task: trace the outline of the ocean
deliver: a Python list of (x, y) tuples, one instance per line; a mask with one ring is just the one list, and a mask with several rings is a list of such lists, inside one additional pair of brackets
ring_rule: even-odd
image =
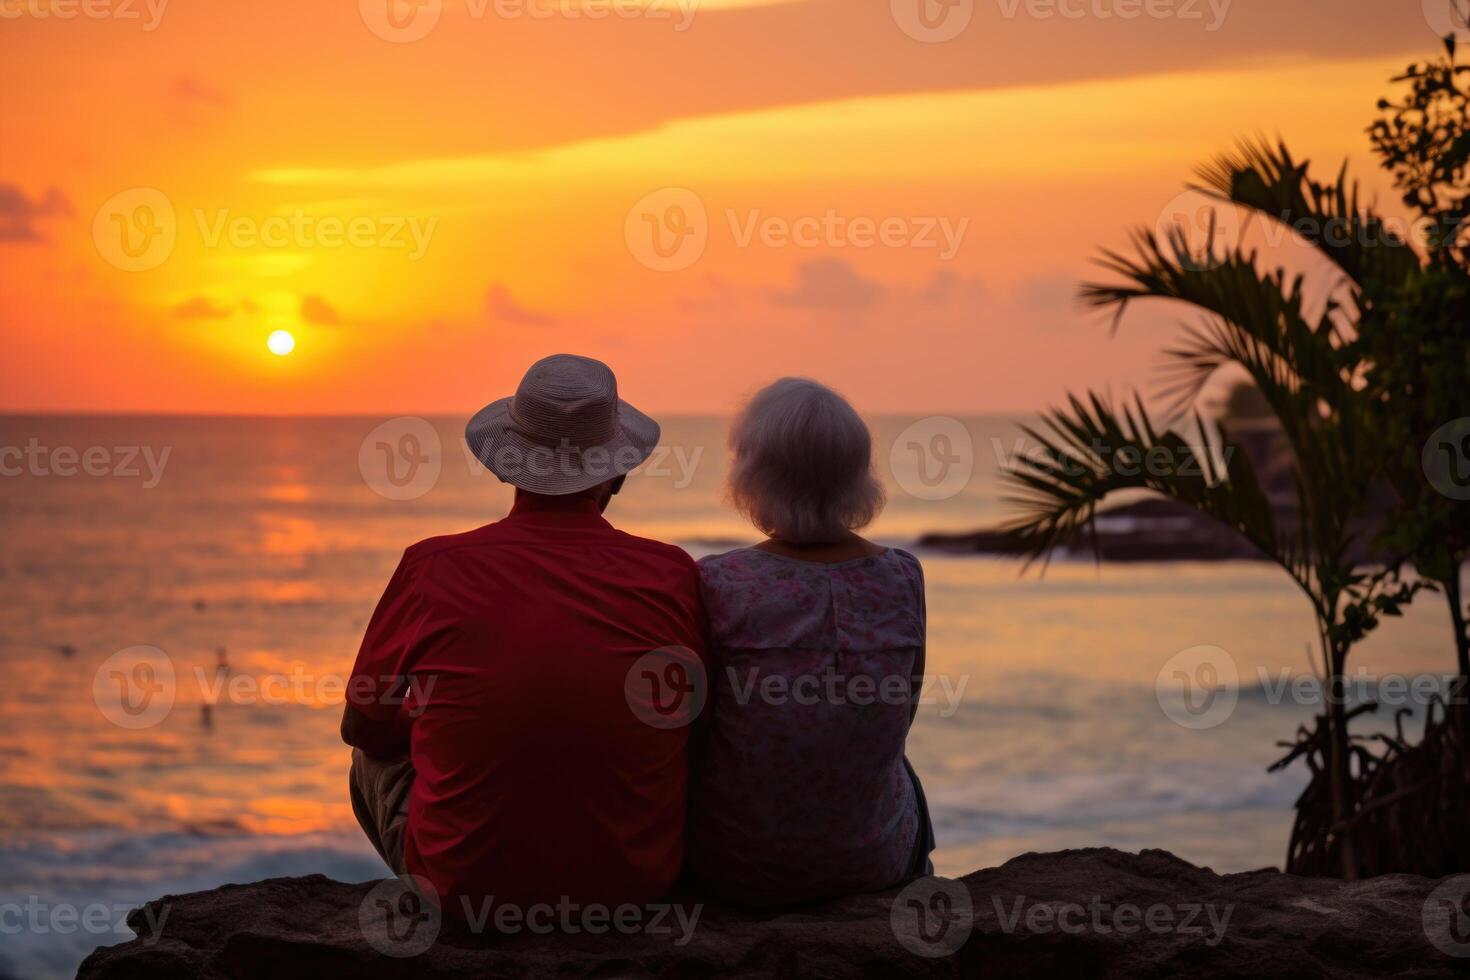
[[(89, 949), (128, 940), (124, 911), (150, 897), (275, 876), (314, 873), (361, 881), (386, 873), (354, 823), (345, 792), (348, 751), (338, 740), (341, 688), (371, 609), (404, 547), (423, 537), (471, 528), (504, 515), (511, 493), (463, 452), (460, 420), (450, 419), (0, 416), (0, 663), (11, 681), (0, 688), (7, 747), (0, 759), (0, 976), (70, 976)], [(1163, 848), (1223, 872), (1281, 864), (1304, 770), (1267, 774), (1279, 748), (1317, 710), (1308, 685), (1284, 686), (1312, 670), (1313, 625), (1306, 600), (1273, 565), (1247, 562), (1105, 565), (1062, 559), (1042, 576), (1014, 560), (918, 552), (927, 574), (930, 688), (908, 744), (937, 821), (936, 871), (955, 876), (1028, 851), (1102, 845)], [(907, 548), (924, 532), (971, 530), (1007, 517), (996, 471), (1020, 445), (1019, 418), (872, 418), (889, 504), (870, 536)], [(622, 529), (679, 543), (698, 557), (758, 538), (722, 501), (725, 422), (711, 418), (665, 419), (663, 452), (618, 495), (607, 516)], [(1389, 678), (1434, 679), (1453, 668), (1443, 601), (1430, 594), (1354, 654), (1369, 691)], [(175, 672), (165, 711), (122, 712), (106, 695), (109, 672), (138, 665), (137, 647), (156, 648)], [(1241, 682), (1226, 711), (1176, 692), (1180, 664), (1194, 677), (1201, 660), (1235, 670)]]

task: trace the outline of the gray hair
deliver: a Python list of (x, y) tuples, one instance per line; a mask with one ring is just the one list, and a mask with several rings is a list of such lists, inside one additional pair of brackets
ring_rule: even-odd
[(872, 438), (865, 423), (847, 401), (827, 387), (807, 378), (781, 378), (758, 392), (740, 412), (730, 430), (730, 446), (735, 458), (728, 485), (732, 502), (757, 528), (774, 538), (797, 544), (830, 543), (872, 522), (882, 508), (885, 495), (872, 470)]

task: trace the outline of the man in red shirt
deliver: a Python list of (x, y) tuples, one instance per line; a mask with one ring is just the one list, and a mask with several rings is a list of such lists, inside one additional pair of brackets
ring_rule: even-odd
[(429, 539), (407, 549), (371, 619), (349, 682), (341, 735), (354, 749), (350, 784), (353, 808), (365, 832), (394, 872), (426, 878), (447, 910), (468, 915), (490, 895), (499, 904), (653, 902), (673, 883), (683, 858), (688, 726), (703, 704), (703, 629), (695, 564), (680, 548), (618, 532), (601, 515), (628, 472), (648, 457), (659, 438), (659, 425), (618, 398), (613, 372), (597, 360), (558, 354), (532, 365), (514, 396), (488, 405), (467, 425), (466, 441), (489, 470), (517, 488), (514, 506), (505, 519), (466, 533)]

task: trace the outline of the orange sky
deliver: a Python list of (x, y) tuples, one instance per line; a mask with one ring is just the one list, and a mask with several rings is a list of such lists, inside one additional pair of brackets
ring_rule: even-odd
[[(1436, 49), (1431, 0), (1324, 2), (1232, 0), (927, 0), (927, 21), (905, 0), (392, 0), (321, 0), (0, 0), (0, 364), (0, 410), (283, 412), (463, 412), (508, 390), (531, 359), (565, 349), (611, 362), (628, 397), (656, 412), (725, 412), (750, 388), (781, 373), (808, 373), (842, 388), (866, 411), (1005, 411), (1041, 408), (1075, 387), (1144, 384), (1171, 329), (1169, 310), (1139, 313), (1116, 339), (1072, 298), (1096, 251), (1167, 213), (1194, 164), (1252, 133), (1283, 134), (1298, 152), (1333, 168), (1348, 156), (1376, 188), (1363, 132), (1390, 73)], [(298, 341), (289, 357), (268, 352), (266, 336), (284, 328)]]

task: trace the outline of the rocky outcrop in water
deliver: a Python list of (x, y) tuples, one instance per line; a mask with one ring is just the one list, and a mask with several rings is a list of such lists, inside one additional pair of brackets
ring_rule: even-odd
[[(1264, 560), (1266, 556), (1235, 532), (1184, 505), (1157, 498), (1114, 507), (1099, 513), (1093, 530), (1086, 531), (1059, 556), (1121, 562)], [(988, 529), (971, 532), (926, 534), (917, 541), (918, 548), (952, 553), (1018, 557), (1027, 551), (1020, 540), (1000, 529)]]

